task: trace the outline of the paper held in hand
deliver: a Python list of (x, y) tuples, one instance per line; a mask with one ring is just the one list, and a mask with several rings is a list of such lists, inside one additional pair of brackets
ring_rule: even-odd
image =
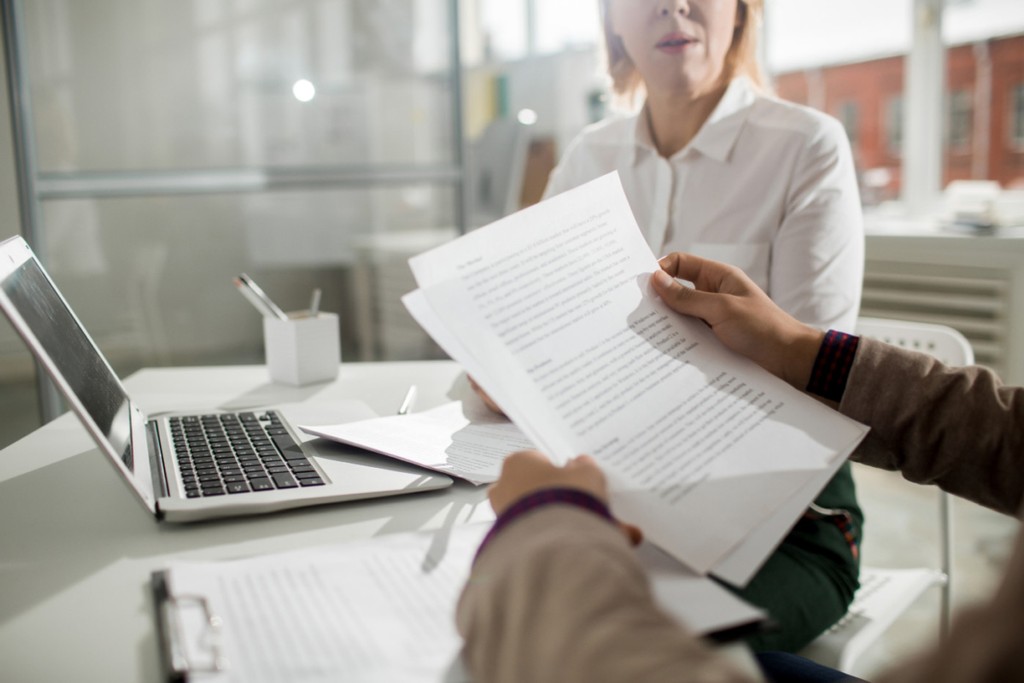
[[(699, 573), (710, 571), (765, 520), (801, 495), (803, 508), (818, 492), (810, 483), (837, 467), (867, 433), (867, 428), (836, 413), (722, 346), (702, 322), (673, 312), (650, 288), (649, 277), (659, 266), (637, 227), (617, 175), (613, 172), (409, 260), (419, 288), (402, 299), (412, 315), (451, 357), (461, 363), (535, 445), (558, 463), (583, 452), (592, 455), (610, 476), (613, 513), (642, 527), (648, 538)], [(775, 524), (778, 542), (788, 528)]]

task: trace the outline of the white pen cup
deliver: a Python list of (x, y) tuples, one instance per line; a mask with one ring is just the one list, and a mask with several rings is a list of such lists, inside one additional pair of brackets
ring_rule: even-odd
[(320, 312), (313, 317), (304, 312), (285, 319), (265, 317), (263, 323), (266, 362), (271, 379), (276, 382), (295, 386), (299, 386), (333, 380), (338, 375), (341, 357), (339, 321), (337, 314)]

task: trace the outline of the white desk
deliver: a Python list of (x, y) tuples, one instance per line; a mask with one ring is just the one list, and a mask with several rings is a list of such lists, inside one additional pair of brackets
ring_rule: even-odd
[[(162, 673), (148, 576), (177, 559), (224, 559), (412, 530), (443, 529), (466, 522), (494, 519), (483, 489), (460, 483), (441, 491), (315, 507), (279, 514), (189, 525), (158, 524), (132, 496), (72, 414), (66, 414), (0, 452), (0, 679), (11, 681), (160, 681)], [(263, 366), (148, 369), (131, 376), (125, 384), (148, 413), (162, 410), (354, 398), (362, 399), (380, 414), (395, 413), (410, 383), (418, 384), (417, 410), (440, 404), (452, 388), (460, 389), (460, 369), (455, 363), (441, 362), (343, 364), (339, 378), (332, 384), (293, 388), (271, 384)]]
[[(73, 416), (66, 414), (0, 452), (0, 678), (11, 681), (161, 681), (162, 672), (149, 579), (151, 572), (183, 559), (227, 559), (414, 530), (448, 530), (454, 525), (494, 519), (483, 488), (459, 482), (449, 489), (383, 499), (318, 506), (278, 514), (188, 525), (159, 524), (138, 504)], [(417, 410), (438, 405), (468, 390), (459, 366), (449, 361), (390, 363), (345, 363), (336, 382), (299, 389), (271, 384), (264, 366), (145, 369), (128, 378), (125, 385), (148, 413), (175, 409), (236, 408), (300, 401), (363, 400), (381, 415), (395, 412), (411, 383), (418, 385)], [(746, 648), (733, 644), (722, 651), (753, 673), (754, 666)]]

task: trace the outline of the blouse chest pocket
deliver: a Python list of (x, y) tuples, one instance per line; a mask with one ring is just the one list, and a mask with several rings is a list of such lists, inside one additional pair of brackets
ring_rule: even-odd
[(697, 256), (726, 263), (742, 269), (761, 289), (768, 291), (768, 280), (771, 245), (767, 243), (741, 244), (698, 242), (693, 244), (687, 251)]

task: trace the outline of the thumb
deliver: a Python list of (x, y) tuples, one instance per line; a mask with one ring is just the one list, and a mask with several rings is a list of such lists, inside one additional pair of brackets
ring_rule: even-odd
[(640, 545), (644, 537), (642, 530), (635, 525), (619, 521), (616, 522), (619, 529), (625, 536), (631, 546), (635, 547)]
[(707, 320), (713, 310), (714, 302), (713, 295), (685, 286), (663, 270), (658, 270), (653, 273), (651, 278), (652, 286), (665, 303), (676, 312)]

